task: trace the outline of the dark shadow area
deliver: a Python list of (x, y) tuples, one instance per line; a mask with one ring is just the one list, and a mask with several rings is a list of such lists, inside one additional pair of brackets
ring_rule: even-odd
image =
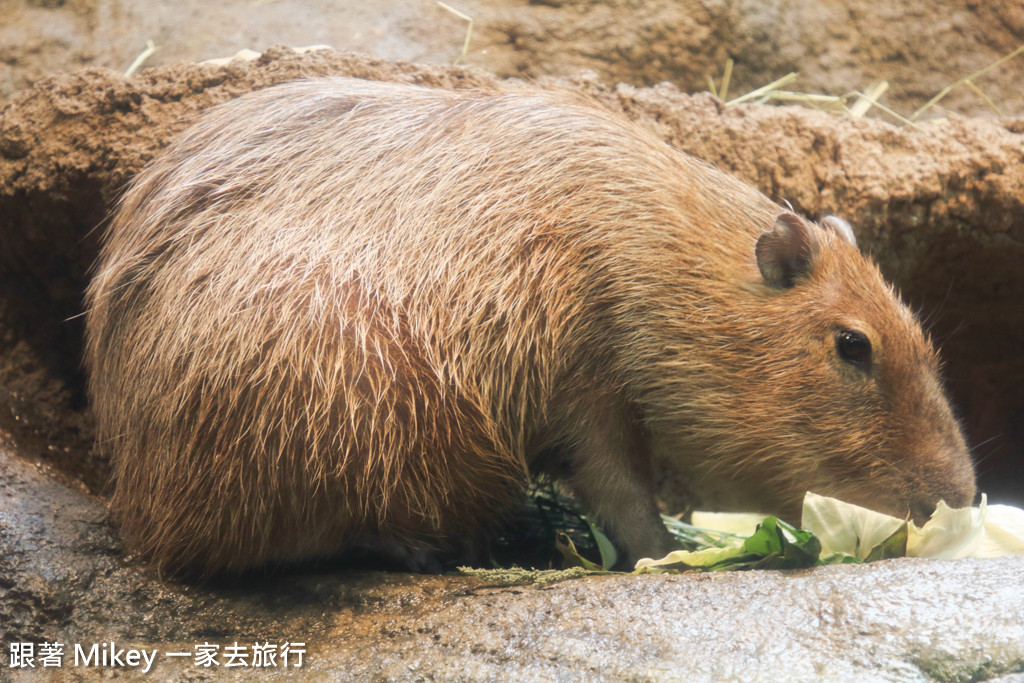
[(1024, 356), (1024, 308), (1019, 304), (1024, 298), (1024, 247), (1009, 240), (999, 247), (969, 239), (950, 236), (949, 240), (939, 239), (928, 255), (908, 277), (904, 293), (920, 313), (942, 355), (947, 386), (972, 448), (978, 479), (978, 490), (988, 494), (989, 502), (1024, 506)]

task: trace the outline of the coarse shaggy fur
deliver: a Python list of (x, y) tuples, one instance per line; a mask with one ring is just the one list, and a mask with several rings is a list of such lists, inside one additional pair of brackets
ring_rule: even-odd
[[(783, 211), (755, 190), (667, 146), (644, 129), (572, 95), (532, 91), (442, 91), (337, 78), (292, 83), (253, 93), (209, 111), (135, 179), (111, 222), (88, 294), (86, 367), (101, 443), (112, 452), (116, 481), (111, 508), (130, 547), (166, 570), (220, 571), (371, 548), (421, 567), (432, 554), (458, 548), (501, 516), (520, 494), (531, 469), (560, 471), (630, 560), (672, 549), (654, 503), (652, 472), (660, 468), (681, 475), (710, 500), (794, 516), (807, 489), (899, 514), (918, 513), (941, 499), (968, 504), (975, 490), (969, 455), (940, 384), (935, 354), (916, 321), (843, 230), (813, 225)], [(870, 367), (855, 367), (837, 356), (836, 334), (849, 328), (867, 335), (873, 352)]]

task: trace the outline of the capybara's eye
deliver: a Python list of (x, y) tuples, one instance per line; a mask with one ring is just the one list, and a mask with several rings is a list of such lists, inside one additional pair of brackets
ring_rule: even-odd
[(870, 341), (866, 335), (856, 330), (841, 330), (836, 336), (836, 347), (841, 359), (861, 369), (866, 370), (870, 369), (872, 349)]

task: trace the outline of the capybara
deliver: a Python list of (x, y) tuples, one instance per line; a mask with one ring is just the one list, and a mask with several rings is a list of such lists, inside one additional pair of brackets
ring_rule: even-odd
[(662, 468), (715, 499), (797, 520), (807, 489), (901, 516), (925, 517), (941, 498), (954, 507), (971, 503), (976, 488), (969, 454), (941, 384), (936, 355), (916, 320), (857, 247), (850, 226), (831, 216), (817, 225), (784, 210), (745, 184), (666, 145), (648, 130), (577, 96), (530, 89), (450, 91), (331, 77), (257, 91), (212, 109), (137, 176), (112, 217), (87, 296), (87, 369), (100, 442), (110, 449), (116, 476), (111, 508), (129, 548), (167, 571), (216, 572), (316, 557), (378, 552), (413, 568), (431, 567), (497, 521), (520, 498), (531, 471), (557, 471), (630, 562), (675, 548), (658, 515), (652, 473)]

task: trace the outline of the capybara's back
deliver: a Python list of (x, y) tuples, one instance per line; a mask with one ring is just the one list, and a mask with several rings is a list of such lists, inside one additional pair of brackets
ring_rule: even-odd
[(424, 567), (435, 552), (451, 552), (499, 518), (519, 496), (531, 469), (560, 471), (629, 559), (669, 551), (673, 543), (658, 520), (651, 473), (658, 462), (715, 499), (792, 515), (807, 488), (902, 514), (925, 511), (942, 497), (952, 504), (968, 504), (975, 491), (969, 457), (938, 380), (934, 354), (914, 319), (855, 247), (848, 226), (833, 218), (816, 226), (781, 210), (758, 192), (664, 145), (645, 130), (572, 97), (538, 92), (448, 92), (338, 78), (299, 82), (254, 93), (211, 110), (135, 179), (112, 220), (88, 294), (87, 364), (100, 441), (111, 449), (116, 479), (112, 508), (129, 547), (166, 569), (209, 572), (369, 549)]

